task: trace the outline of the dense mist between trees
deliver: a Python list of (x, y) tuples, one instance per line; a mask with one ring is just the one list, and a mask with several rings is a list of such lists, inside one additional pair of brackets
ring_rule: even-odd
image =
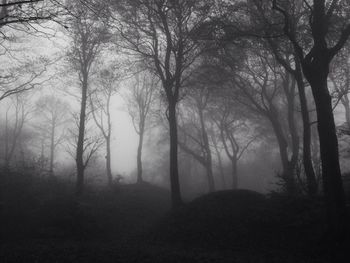
[(1, 239), (5, 245), (0, 249), (0, 256), (7, 262), (202, 262), (346, 262), (350, 234), (349, 215), (350, 185), (350, 3), (345, 0), (283, 0), (200, 0), (76, 0), (72, 1), (48, 0), (0, 0), (0, 143)]

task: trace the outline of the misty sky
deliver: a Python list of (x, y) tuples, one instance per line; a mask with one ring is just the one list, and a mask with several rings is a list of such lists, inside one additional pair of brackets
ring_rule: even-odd
[[(34, 102), (42, 95), (46, 93), (54, 94), (59, 97), (62, 97), (70, 103), (72, 107), (78, 109), (79, 105), (78, 101), (72, 94), (80, 95), (77, 79), (77, 73), (71, 70), (69, 76), (62, 81), (62, 75), (57, 78), (55, 76), (57, 71), (61, 74), (66, 74), (64, 66), (68, 64), (64, 61), (65, 52), (69, 46), (62, 31), (66, 30), (54, 24), (54, 27), (58, 30), (53, 37), (32, 36), (24, 34), (16, 44), (11, 43), (11, 48), (15, 50), (17, 48), (23, 49), (23, 52), (13, 52), (12, 56), (16, 59), (23, 61), (40, 56), (45, 56), (51, 59), (55, 57), (59, 58), (56, 63), (50, 66), (50, 68), (43, 78), (53, 77), (29, 98)], [(119, 93), (113, 97), (111, 105), (112, 121), (113, 128), (112, 133), (112, 145), (111, 149), (112, 159), (112, 169), (113, 175), (120, 174), (124, 176), (129, 176), (136, 170), (136, 152), (138, 141), (138, 137), (134, 129), (124, 101), (121, 95), (129, 88), (130, 81), (125, 81), (120, 84)], [(58, 162), (74, 162), (73, 158), (67, 154), (64, 147), (60, 147), (57, 151), (58, 158)], [(335, 111), (336, 121), (337, 125), (344, 123), (343, 107), (339, 104)], [(146, 138), (144, 159), (151, 159), (152, 153), (147, 148), (147, 141), (148, 131), (146, 131)], [(102, 147), (99, 155), (100, 160), (104, 161), (104, 147)], [(113, 59), (118, 53), (111, 51), (109, 59)], [(55, 32), (48, 29), (42, 29), (46, 32)], [(53, 24), (50, 22), (46, 24), (50, 28)], [(129, 181), (135, 178), (128, 178)], [(3, 60), (2, 63), (7, 62)]]
[[(49, 67), (49, 69), (42, 78), (50, 79), (39, 88), (30, 96), (30, 100), (34, 103), (41, 96), (45, 94), (52, 94), (67, 101), (74, 108), (79, 108), (79, 104), (76, 98), (72, 94), (79, 96), (79, 87), (77, 87), (77, 74), (71, 70), (68, 83), (73, 85), (69, 87), (63, 83), (59, 75), (57, 79), (55, 77), (57, 70), (65, 72), (62, 67), (65, 53), (69, 43), (64, 40), (64, 35), (60, 32), (55, 32), (55, 35), (51, 37), (32, 36), (24, 34), (15, 44), (11, 44), (11, 50), (17, 50), (21, 48), (22, 52), (11, 52), (9, 61), (25, 61), (33, 59), (40, 56), (48, 57), (50, 59), (57, 56), (57, 62)], [(124, 101), (121, 95), (118, 94), (113, 97), (111, 105), (112, 123), (113, 127), (112, 134), (112, 168), (114, 176), (118, 173), (124, 176), (130, 175), (136, 168), (136, 150), (138, 141), (138, 137), (134, 129)], [(64, 147), (57, 148), (58, 162), (74, 162), (71, 156), (68, 155)], [(124, 93), (128, 88), (128, 81), (120, 83), (119, 93)], [(100, 159), (104, 158), (104, 146), (100, 151)], [(44, 32), (54, 32), (48, 29)], [(3, 58), (2, 63), (7, 63)], [(63, 78), (63, 81), (68, 80)], [(65, 30), (61, 28), (58, 30)]]

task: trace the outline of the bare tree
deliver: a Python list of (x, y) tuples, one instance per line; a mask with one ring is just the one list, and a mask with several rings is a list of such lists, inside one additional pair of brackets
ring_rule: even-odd
[[(8, 171), (10, 168), (11, 162), (18, 145), (18, 141), (21, 135), (25, 123), (28, 119), (31, 112), (31, 108), (27, 106), (28, 102), (27, 99), (22, 94), (17, 94), (12, 99), (11, 97), (10, 105), (7, 110), (5, 116), (5, 144), (4, 165), (4, 169)], [(14, 116), (9, 119), (11, 109), (13, 109)], [(11, 119), (14, 122), (11, 126)]]
[(135, 54), (138, 54), (147, 64), (154, 73), (160, 78), (167, 102), (167, 116), (169, 124), (170, 140), (170, 179), (172, 202), (173, 207), (179, 206), (182, 202), (180, 190), (178, 171), (178, 142), (176, 109), (184, 79), (190, 66), (192, 65), (199, 53), (199, 41), (193, 41), (191, 33), (195, 27), (206, 18), (209, 12), (209, 8), (197, 8), (201, 5), (209, 5), (209, 3), (203, 3), (198, 1), (180, 0), (182, 1), (146, 0), (112, 1), (119, 15), (115, 20), (119, 21), (117, 27), (125, 43), (124, 47)]
[[(347, 1), (330, 0), (297, 1), (300, 8), (299, 12), (294, 12), (293, 1), (287, 1), (281, 4), (274, 0), (272, 0), (272, 7), (280, 17), (280, 21), (284, 24), (283, 30), (286, 37), (293, 46), (296, 53), (300, 61), (304, 75), (310, 84), (312, 91), (316, 107), (322, 166), (322, 175), (327, 211), (329, 234), (338, 239), (344, 232), (346, 218), (345, 195), (343, 190), (339, 160), (338, 142), (336, 134), (331, 97), (328, 88), (328, 79), (330, 64), (334, 57), (343, 48), (349, 37), (350, 33), (349, 12), (343, 12), (344, 7), (346, 10)], [(308, 21), (301, 26), (305, 29), (301, 30), (292, 23), (297, 19), (299, 21)], [(308, 43), (299, 41), (301, 39), (312, 39)]]
[(232, 104), (232, 100), (227, 100), (227, 98), (223, 98), (221, 104), (220, 102), (212, 113), (212, 118), (217, 127), (217, 134), (218, 132), (225, 152), (231, 163), (232, 189), (238, 189), (238, 163), (241, 158), (246, 151), (257, 138), (254, 134), (252, 136), (253, 125), (249, 124), (244, 118), (244, 115), (238, 117), (238, 110), (234, 108)]
[(113, 179), (111, 168), (111, 136), (112, 132), (111, 107), (111, 99), (113, 95), (117, 92), (119, 86), (118, 83), (121, 77), (118, 73), (117, 66), (113, 66), (109, 69), (103, 69), (99, 74), (97, 82), (97, 87), (91, 92), (90, 97), (90, 104), (93, 118), (105, 141), (106, 145), (106, 168), (108, 183), (111, 186)]
[(50, 77), (44, 77), (44, 74), (47, 73), (48, 66), (52, 63), (45, 58), (40, 58), (36, 60), (30, 60), (23, 63), (21, 65), (11, 66), (7, 68), (0, 71), (0, 101), (10, 96), (27, 91), (31, 90), (41, 85), (50, 79)]
[(57, 17), (63, 12), (64, 8), (64, 1), (54, 0), (0, 0), (0, 27), (16, 25), (20, 24), (29, 27), (27, 28), (33, 27), (32, 24), (34, 23), (38, 23), (41, 21), (53, 20), (57, 20)]
[(101, 51), (103, 43), (107, 40), (108, 34), (104, 21), (99, 21), (99, 15), (104, 11), (104, 6), (101, 6), (99, 10), (91, 10), (79, 1), (73, 1), (70, 8), (73, 13), (69, 21), (70, 27), (71, 48), (68, 53), (68, 57), (73, 67), (77, 72), (79, 77), (79, 83), (81, 90), (81, 103), (78, 129), (79, 131), (76, 150), (77, 180), (76, 188), (77, 194), (82, 193), (84, 186), (84, 172), (86, 165), (86, 161), (84, 161), (84, 149), (86, 148), (85, 127), (87, 102), (89, 91), (89, 85), (91, 72), (93, 64)]
[[(276, 137), (278, 143), (282, 166), (283, 170), (281, 176), (284, 182), (287, 192), (293, 193), (297, 190), (295, 178), (295, 170), (299, 154), (299, 141), (295, 121), (295, 81), (292, 80), (290, 74), (277, 65), (269, 55), (263, 50), (252, 50), (249, 57), (238, 71), (238, 74), (234, 73), (238, 69), (230, 67), (234, 74), (233, 85), (240, 92), (236, 93), (235, 99), (253, 112), (265, 117), (270, 123)], [(284, 124), (285, 120), (287, 120), (287, 124)]]
[(349, 99), (350, 85), (350, 54), (349, 56), (350, 49), (350, 45), (349, 45), (337, 55), (332, 64), (331, 71), (329, 75), (331, 81), (333, 85), (334, 92), (334, 96), (336, 100), (334, 108), (340, 101), (345, 111), (345, 121), (350, 132), (350, 103)]
[(208, 89), (203, 87), (190, 91), (187, 97), (186, 104), (183, 110), (182, 119), (184, 123), (179, 125), (180, 137), (178, 142), (181, 149), (188, 154), (189, 154), (205, 168), (209, 192), (215, 191), (215, 184), (212, 165), (212, 154), (208, 132), (208, 123), (207, 118), (205, 115), (208, 108), (210, 93)]
[[(95, 125), (92, 124), (93, 120), (92, 119), (92, 112), (87, 112), (85, 119), (85, 128), (83, 145), (82, 154), (82, 168), (84, 172), (89, 165), (97, 158), (97, 154), (104, 143), (104, 139), (101, 133), (96, 132)], [(73, 113), (72, 118), (74, 121), (74, 125), (68, 129), (69, 134), (68, 139), (67, 151), (69, 155), (76, 159), (77, 148), (78, 146), (79, 136), (80, 114), (78, 113)], [(78, 194), (82, 194), (79, 191)]]
[(127, 105), (129, 114), (132, 120), (133, 125), (135, 130), (139, 137), (137, 152), (137, 183), (142, 183), (143, 181), (142, 172), (143, 174), (142, 165), (142, 152), (144, 137), (146, 131), (149, 126), (148, 120), (150, 116), (152, 107), (155, 102), (159, 81), (156, 77), (148, 72), (141, 72), (136, 75), (136, 79), (129, 93), (125, 98)]
[[(311, 129), (308, 105), (308, 101), (305, 90), (305, 82), (300, 61), (291, 44), (285, 39), (277, 36), (281, 36), (281, 30), (276, 29), (276, 24), (275, 17), (271, 14), (271, 10), (265, 5), (267, 1), (251, 0), (246, 3), (244, 10), (248, 10), (251, 23), (241, 23), (237, 21), (242, 27), (240, 28), (236, 26), (232, 22), (230, 23), (232, 32), (230, 33), (233, 37), (238, 34), (243, 35), (247, 38), (252, 36), (255, 37), (254, 42), (258, 42), (263, 43), (264, 47), (270, 51), (274, 56), (276, 60), (288, 73), (292, 75), (295, 80), (298, 91), (300, 105), (300, 109), (303, 125), (303, 155), (302, 153), (304, 171), (307, 179), (308, 193), (311, 195), (315, 195), (318, 190), (315, 173), (312, 161), (311, 152)], [(293, 1), (296, 3), (290, 6), (290, 9), (295, 8), (297, 13), (297, 10), (300, 6), (301, 1)], [(296, 20), (290, 21), (295, 28), (300, 21)]]
[(44, 82), (43, 74), (47, 71), (47, 66), (52, 63), (43, 57), (35, 60), (30, 59), (25, 61), (21, 59), (13, 58), (12, 53), (13, 49), (7, 47), (4, 43), (11, 42), (16, 42), (18, 36), (12, 32), (20, 31), (27, 33), (31, 31), (38, 32), (45, 34), (45, 32), (39, 30), (38, 26), (49, 20), (58, 21), (58, 16), (65, 14), (64, 1), (56, 0), (0, 0), (0, 56), (10, 65), (0, 70), (0, 101), (12, 95), (30, 90)]
[(58, 145), (62, 143), (66, 136), (65, 132), (58, 130), (63, 126), (61, 125), (67, 124), (68, 118), (69, 108), (69, 104), (56, 97), (55, 95), (45, 95), (38, 99), (36, 103), (36, 113), (39, 118), (39, 125), (35, 126), (41, 131), (43, 138), (43, 144), (47, 138), (49, 141), (49, 164), (48, 171), (50, 176), (54, 176), (54, 171), (55, 151)]
[(216, 125), (214, 124), (213, 123), (209, 129), (208, 133), (210, 137), (217, 159), (217, 166), (220, 175), (222, 188), (225, 189), (226, 187), (226, 181), (224, 169), (223, 164), (222, 156), (221, 151), (222, 151), (222, 147), (220, 147), (220, 137), (217, 133), (214, 127)]

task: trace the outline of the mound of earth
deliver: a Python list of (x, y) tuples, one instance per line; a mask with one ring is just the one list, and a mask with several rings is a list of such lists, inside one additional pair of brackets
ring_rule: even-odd
[(293, 199), (270, 196), (268, 197), (256, 192), (248, 190), (228, 190), (211, 193), (196, 199), (185, 205), (181, 209), (169, 213), (158, 223), (153, 232), (155, 240), (166, 242), (203, 246), (232, 247), (243, 247), (286, 246), (291, 242), (297, 242), (298, 238), (305, 238), (306, 241), (309, 237), (314, 238), (311, 232), (321, 224), (315, 221), (319, 220), (319, 207), (310, 201), (305, 199)]
[(171, 212), (155, 227), (154, 231), (156, 239), (178, 242), (205, 243), (215, 243), (218, 245), (223, 242), (225, 243), (230, 240), (240, 240), (245, 239), (247, 232), (251, 232), (260, 227), (263, 221), (262, 217), (267, 206), (267, 200), (265, 196), (256, 192), (248, 190), (227, 190), (212, 193), (198, 198), (187, 204), (178, 210)]

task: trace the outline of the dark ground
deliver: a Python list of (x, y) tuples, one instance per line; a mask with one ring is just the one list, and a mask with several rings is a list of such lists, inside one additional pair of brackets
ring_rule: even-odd
[(201, 197), (189, 203), (177, 211), (169, 212), (169, 193), (164, 189), (148, 184), (115, 186), (111, 189), (103, 188), (88, 188), (82, 197), (76, 199), (73, 186), (68, 183), (55, 180), (40, 179), (27, 175), (12, 175), (1, 179), (1, 239), (0, 262), (127, 262), (273, 262), (349, 262), (350, 243), (335, 244), (324, 239), (324, 218), (322, 201), (301, 196), (292, 198), (277, 194), (266, 196), (247, 190), (223, 191)]

